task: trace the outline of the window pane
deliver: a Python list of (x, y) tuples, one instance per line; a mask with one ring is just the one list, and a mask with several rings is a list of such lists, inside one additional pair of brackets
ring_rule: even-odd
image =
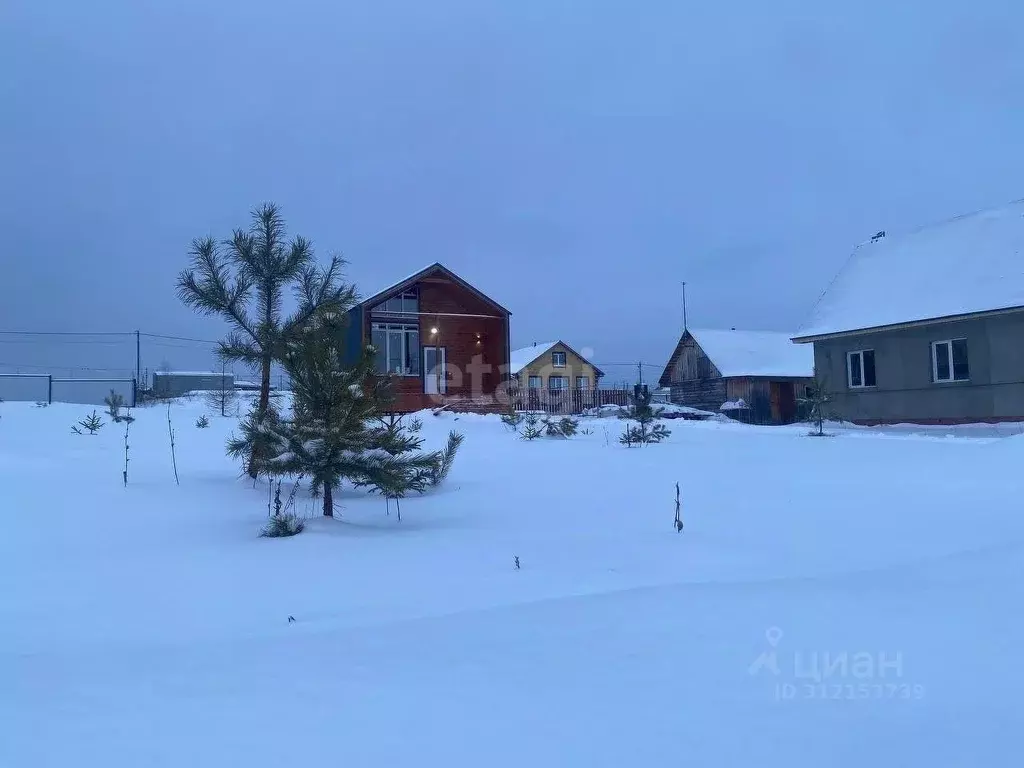
[(864, 386), (876, 386), (874, 350), (869, 350), (861, 353), (862, 357), (863, 377)]
[(372, 343), (375, 348), (375, 372), (382, 374), (387, 373), (386, 356), (386, 333), (382, 327), (375, 325), (372, 330)]
[(401, 330), (393, 330), (389, 329), (388, 334), (388, 372), (402, 374), (404, 371), (403, 334)]
[(967, 380), (969, 376), (968, 356), (967, 343), (966, 339), (960, 339), (951, 341), (951, 346), (953, 373), (953, 378), (957, 380)]
[(407, 313), (414, 313), (418, 312), (418, 295), (413, 293), (403, 295), (403, 311)]
[(565, 367), (565, 352), (553, 352), (552, 355), (552, 362), (555, 367)]
[(567, 378), (562, 376), (549, 376), (549, 389), (562, 389), (567, 388)]
[(855, 387), (862, 386), (861, 365), (861, 358), (860, 353), (852, 353), (848, 355), (849, 376), (850, 386)]
[(528, 384), (529, 388), (541, 388), (541, 376), (529, 376)]
[(950, 379), (949, 343), (945, 342), (934, 344), (935, 367), (936, 377), (936, 381), (945, 381)]
[(420, 375), (420, 350), (419, 333), (418, 329), (410, 329), (406, 331), (405, 337), (407, 344), (407, 366), (411, 375)]
[(585, 389), (589, 388), (589, 377), (585, 376), (576, 376), (576, 385), (578, 389)]

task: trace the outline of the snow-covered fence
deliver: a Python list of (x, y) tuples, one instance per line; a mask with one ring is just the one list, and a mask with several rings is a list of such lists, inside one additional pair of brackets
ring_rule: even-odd
[(43, 402), (47, 403), (58, 402), (101, 405), (112, 390), (123, 396), (126, 407), (134, 407), (136, 403), (136, 389), (135, 380), (130, 378), (56, 378), (48, 374), (0, 374), (0, 399), (12, 401)]
[(551, 414), (578, 414), (607, 405), (624, 406), (629, 405), (633, 390), (624, 389), (576, 388), (547, 389), (541, 388), (521, 388), (512, 391), (512, 401), (516, 410), (523, 411), (541, 411)]

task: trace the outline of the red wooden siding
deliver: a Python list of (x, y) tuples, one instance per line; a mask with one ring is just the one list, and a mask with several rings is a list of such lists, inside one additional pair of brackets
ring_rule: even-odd
[[(420, 376), (396, 378), (397, 411), (408, 412), (459, 401), (473, 401), (476, 410), (503, 411), (501, 402), (494, 399), (495, 392), (502, 386), (509, 361), (508, 336), (508, 314), (438, 271), (420, 279), (415, 286), (419, 293), (419, 326), (421, 346), (432, 346), (436, 337), (430, 331), (437, 327), (437, 344), (446, 349), (447, 389), (443, 396), (424, 394), (424, 370)], [(365, 307), (363, 333), (367, 342), (371, 341), (372, 307)]]

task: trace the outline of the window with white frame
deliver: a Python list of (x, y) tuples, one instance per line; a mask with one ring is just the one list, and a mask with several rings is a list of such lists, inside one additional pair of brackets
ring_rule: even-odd
[(939, 382), (964, 381), (969, 380), (969, 369), (967, 340), (962, 338), (933, 342), (932, 346), (933, 382)]
[(376, 350), (375, 357), (375, 371), (381, 374), (391, 373), (403, 376), (420, 376), (420, 346), (418, 325), (386, 323), (372, 323), (372, 342)]
[(566, 365), (566, 353), (563, 351), (557, 351), (552, 353), (552, 363), (553, 367), (558, 368), (564, 368)]
[(589, 389), (590, 385), (590, 380), (588, 376), (576, 376), (576, 389)]
[(401, 293), (372, 308), (374, 313), (400, 314), (415, 314), (419, 312), (418, 292), (414, 289)]
[(530, 375), (528, 378), (528, 387), (531, 389), (540, 389), (542, 386), (542, 377), (538, 375)]
[(549, 389), (555, 390), (558, 389), (568, 389), (568, 377), (564, 376), (552, 376), (549, 376), (548, 381)]
[(853, 388), (876, 387), (875, 355), (874, 350), (860, 350), (847, 353), (848, 387)]

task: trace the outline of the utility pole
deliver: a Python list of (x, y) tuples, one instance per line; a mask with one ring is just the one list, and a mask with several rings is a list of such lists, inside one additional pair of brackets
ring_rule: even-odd
[(687, 329), (686, 301), (686, 284), (685, 280), (682, 284), (682, 314), (683, 332), (685, 333)]
[(141, 353), (140, 330), (135, 330), (136, 342), (136, 380), (137, 384), (141, 384)]

